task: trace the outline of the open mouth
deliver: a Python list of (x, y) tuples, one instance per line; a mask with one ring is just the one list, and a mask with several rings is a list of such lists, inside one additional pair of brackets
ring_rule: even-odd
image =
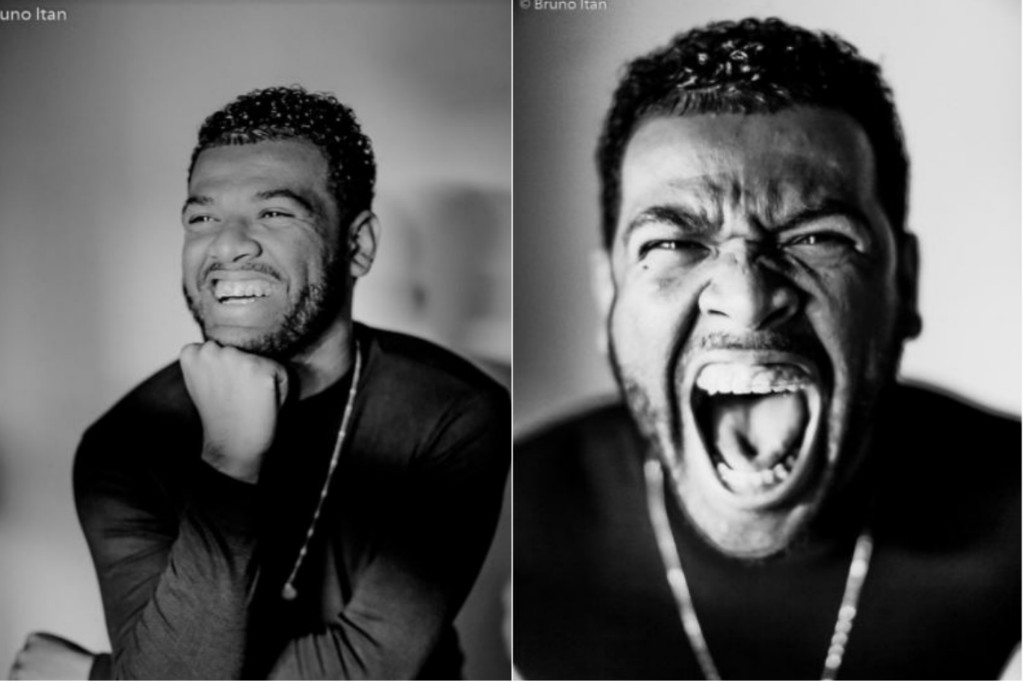
[(274, 285), (265, 279), (255, 279), (237, 280), (214, 279), (212, 283), (212, 292), (218, 303), (229, 305), (245, 305), (254, 303), (261, 299), (269, 297), (273, 292)]
[(812, 369), (800, 363), (783, 361), (757, 362), (726, 361), (707, 364), (699, 372), (690, 393), (690, 404), (700, 438), (721, 488), (738, 505), (751, 508), (761, 508), (793, 499), (814, 469), (812, 458), (821, 412), (821, 392), (818, 378)]

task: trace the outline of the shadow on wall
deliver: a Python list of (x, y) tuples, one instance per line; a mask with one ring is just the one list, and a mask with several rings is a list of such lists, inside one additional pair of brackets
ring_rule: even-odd
[(401, 200), (380, 201), (379, 211), (382, 227), (381, 247), (374, 268), (355, 296), (355, 317), (372, 325), (409, 331), (435, 341), (473, 359), (493, 372), (507, 387), (510, 383), (511, 345), (511, 259), (510, 192), (506, 189), (449, 184), (401, 189), (391, 194)]

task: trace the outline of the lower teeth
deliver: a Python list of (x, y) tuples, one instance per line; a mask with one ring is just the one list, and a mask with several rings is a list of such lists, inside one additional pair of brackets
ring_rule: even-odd
[(791, 468), (795, 461), (795, 454), (790, 454), (785, 460), (768, 469), (761, 469), (749, 471), (739, 471), (732, 468), (723, 462), (718, 462), (716, 468), (720, 477), (729, 488), (736, 492), (745, 492), (753, 490), (770, 488), (786, 480), (791, 475)]

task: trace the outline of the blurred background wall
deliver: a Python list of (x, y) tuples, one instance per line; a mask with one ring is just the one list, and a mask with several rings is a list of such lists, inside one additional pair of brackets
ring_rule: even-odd
[[(202, 118), (243, 92), (270, 85), (301, 83), (310, 90), (329, 90), (354, 108), (376, 151), (379, 171), (377, 211), (383, 226), (381, 250), (373, 272), (357, 287), (355, 313), (360, 320), (429, 337), (475, 358), (507, 384), (510, 379), (510, 10), (504, 0), (297, 2), (102, 1), (31, 3), (0, 1), (1, 9), (64, 9), (69, 17), (64, 22), (0, 22), (0, 527), (0, 671), (5, 672), (29, 630), (53, 630), (95, 650), (108, 648), (94, 572), (74, 514), (70, 482), (71, 460), (82, 431), (132, 386), (177, 356), (181, 346), (199, 337), (180, 295), (181, 210), (188, 159)], [(458, 620), (471, 678), (507, 678), (509, 668), (500, 640), (500, 588), (508, 578), (510, 532), (506, 516), (477, 588)]]
[(880, 61), (893, 88), (905, 129), (912, 163), (910, 227), (920, 238), (922, 255), (921, 301), (924, 329), (922, 337), (907, 346), (902, 375), (948, 388), (991, 407), (1019, 413), (1021, 364), (1020, 3), (1016, 0), (857, 0), (606, 0), (604, 9), (551, 10), (523, 9), (517, 1), (514, 16), (514, 160), (515, 421), (518, 435), (581, 403), (612, 390), (613, 383), (596, 343), (598, 322), (589, 288), (588, 256), (599, 246), (598, 184), (593, 158), (600, 126), (623, 62), (666, 43), (675, 33), (712, 20), (775, 15), (809, 28), (834, 31), (857, 46), (866, 57)]

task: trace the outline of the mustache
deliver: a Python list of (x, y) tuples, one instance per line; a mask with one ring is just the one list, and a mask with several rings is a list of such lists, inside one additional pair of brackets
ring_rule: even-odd
[(791, 353), (805, 356), (816, 359), (824, 355), (824, 350), (816, 336), (808, 331), (794, 329), (783, 331), (769, 330), (753, 331), (741, 334), (720, 332), (711, 332), (689, 339), (683, 354), (684, 359), (690, 357), (695, 353), (716, 350), (748, 351), (771, 351)]
[(267, 264), (258, 262), (250, 263), (246, 263), (240, 266), (235, 266), (229, 267), (221, 262), (213, 262), (203, 272), (199, 281), (206, 281), (212, 273), (219, 271), (242, 272), (255, 272), (269, 276), (279, 281), (283, 279), (279, 271)]

